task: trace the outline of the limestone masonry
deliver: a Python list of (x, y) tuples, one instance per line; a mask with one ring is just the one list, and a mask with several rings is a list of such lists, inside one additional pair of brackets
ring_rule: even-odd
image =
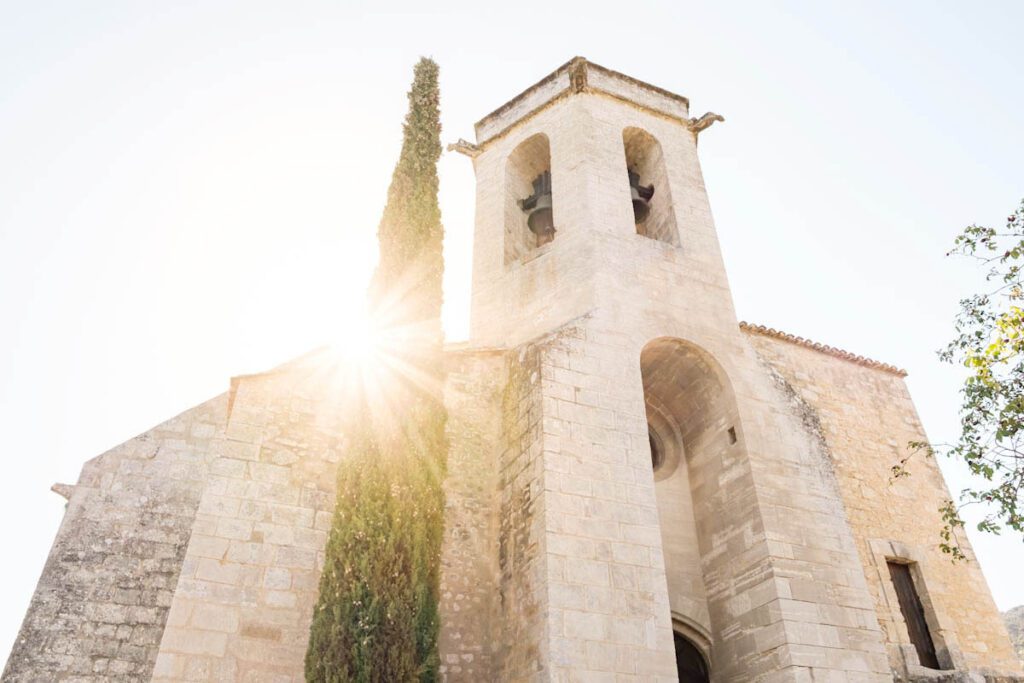
[[(576, 58), (478, 122), (475, 141), (452, 145), (473, 160), (477, 184), (470, 341), (448, 347), (449, 470), (443, 567), (441, 657), (449, 681), (692, 681), (741, 682), (1024, 681), (1023, 673), (970, 546), (966, 563), (953, 564), (937, 550), (941, 504), (950, 496), (933, 460), (917, 460), (913, 476), (890, 484), (889, 471), (912, 441), (926, 438), (899, 369), (737, 320), (698, 161), (697, 136), (721, 116), (691, 117), (687, 99)], [(3, 676), (3, 681), (303, 681), (303, 659), (333, 505), (334, 475), (345, 444), (344, 417), (330, 351), (312, 353), (266, 373), (233, 378), (227, 392), (86, 463), (77, 485), (54, 488), (69, 499), (65, 516)]]

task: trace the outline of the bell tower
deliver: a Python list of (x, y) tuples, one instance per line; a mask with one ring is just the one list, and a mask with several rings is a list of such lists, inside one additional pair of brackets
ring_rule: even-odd
[[(471, 336), (476, 343), (505, 345), (536, 337), (596, 308), (600, 291), (629, 289), (651, 260), (672, 264), (707, 287), (700, 299), (714, 298), (717, 315), (733, 324), (735, 317), (696, 153), (696, 133), (717, 117), (690, 120), (688, 99), (576, 58), (476, 124), (477, 144), (459, 147), (473, 156), (477, 179), (477, 214), (474, 250)], [(644, 297), (656, 296), (669, 283), (655, 277)]]
[[(871, 603), (850, 530), (827, 474), (813, 466), (819, 446), (794, 415), (778, 407), (787, 401), (740, 332), (697, 155), (697, 136), (720, 116), (690, 117), (688, 99), (576, 57), (477, 123), (475, 144), (462, 141), (451, 147), (473, 158), (477, 184), (470, 346), (509, 349), (509, 377), (504, 399), (499, 558), (504, 631), (501, 680), (799, 680), (812, 665), (842, 681), (848, 672), (865, 681), (890, 680), (878, 621), (864, 616)], [(852, 654), (832, 642), (837, 618), (857, 641)]]

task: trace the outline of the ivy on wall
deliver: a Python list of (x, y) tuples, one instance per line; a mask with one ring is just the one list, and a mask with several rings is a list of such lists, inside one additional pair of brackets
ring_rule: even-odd
[(441, 154), (437, 63), (424, 58), (415, 66), (401, 155), (394, 171), (378, 233), (381, 257), (370, 290), (371, 310), (388, 335), (387, 364), (394, 378), (378, 387), (369, 387), (352, 417), (347, 448), (339, 467), (336, 505), (304, 664), (307, 682), (376, 681), (438, 681), (438, 656), (440, 560), (444, 505), (443, 483), (447, 461), (446, 415), (441, 396), (443, 373), (441, 358), (442, 250), (443, 232), (438, 201), (437, 162)]

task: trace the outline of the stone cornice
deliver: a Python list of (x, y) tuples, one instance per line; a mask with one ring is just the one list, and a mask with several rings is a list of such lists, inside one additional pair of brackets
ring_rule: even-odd
[(566, 96), (578, 93), (595, 93), (626, 101), (637, 107), (676, 121), (687, 127), (693, 124), (688, 114), (689, 100), (685, 97), (591, 62), (582, 57), (575, 57), (480, 120), (475, 125), (477, 140), (476, 147), (482, 149), (491, 141), (501, 137), (509, 131)]

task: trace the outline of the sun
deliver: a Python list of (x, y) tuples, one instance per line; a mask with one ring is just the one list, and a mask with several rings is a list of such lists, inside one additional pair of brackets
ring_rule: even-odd
[(381, 334), (378, 326), (363, 307), (342, 317), (334, 340), (331, 346), (341, 362), (350, 366), (360, 368), (366, 368), (378, 362), (381, 351)]

